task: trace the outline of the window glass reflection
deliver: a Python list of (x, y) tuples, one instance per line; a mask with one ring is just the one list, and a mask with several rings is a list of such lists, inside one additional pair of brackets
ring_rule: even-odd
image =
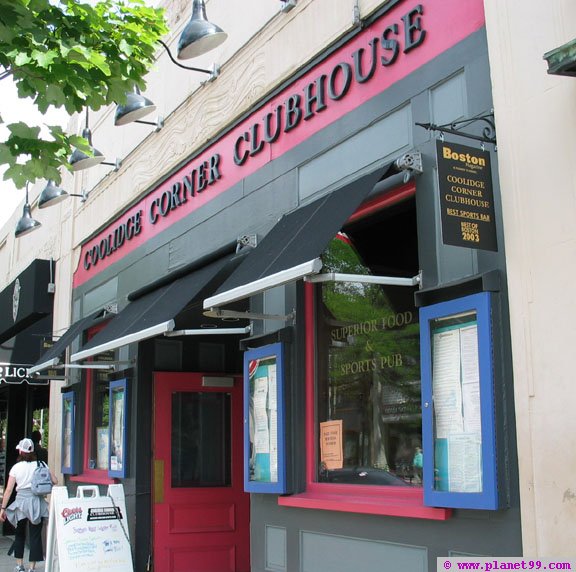
[(175, 392), (172, 397), (172, 451), (171, 460), (172, 487), (208, 487), (229, 486), (231, 482), (230, 423), (230, 394), (215, 392)]
[[(414, 305), (414, 288), (385, 286), (358, 282), (330, 282), (320, 285), (317, 309), (317, 345), (318, 351), (317, 404), (319, 445), (318, 450), (318, 480), (326, 482), (400, 486), (421, 486), (422, 478), (419, 332), (418, 312)], [(352, 237), (340, 234), (331, 243), (323, 258), (325, 271), (349, 274), (372, 274), (372, 269), (363, 263)]]

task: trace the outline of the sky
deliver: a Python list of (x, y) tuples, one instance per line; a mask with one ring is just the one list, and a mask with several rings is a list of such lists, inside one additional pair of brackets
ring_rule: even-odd
[[(45, 124), (51, 125), (56, 124), (65, 126), (68, 116), (61, 110), (49, 110), (46, 116), (42, 115), (32, 103), (31, 99), (19, 99), (14, 85), (9, 77), (0, 81), (0, 114), (4, 123), (7, 124), (19, 121), (24, 121), (29, 125), (41, 126)], [(0, 229), (11, 216), (15, 209), (19, 207), (25, 195), (24, 189), (16, 189), (12, 182), (2, 180), (5, 168), (1, 166), (0, 171)], [(0, 124), (0, 140), (4, 140), (7, 136), (8, 132), (4, 125)]]

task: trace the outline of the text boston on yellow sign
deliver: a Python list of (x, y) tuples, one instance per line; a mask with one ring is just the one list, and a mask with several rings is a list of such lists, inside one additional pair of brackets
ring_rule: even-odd
[(497, 251), (497, 245), (490, 158), (489, 152), (453, 143), (437, 141), (437, 155), (443, 242), (446, 244), (486, 250)]

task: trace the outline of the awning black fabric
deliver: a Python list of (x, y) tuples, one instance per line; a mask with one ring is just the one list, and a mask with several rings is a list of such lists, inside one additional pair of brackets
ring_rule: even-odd
[(51, 282), (54, 270), (52, 261), (37, 259), (29, 266), (8, 286), (0, 292), (0, 344), (10, 339), (37, 321), (52, 313), (53, 303), (53, 294), (51, 294), (48, 286)]
[(165, 333), (174, 329), (179, 316), (192, 305), (197, 304), (206, 295), (213, 292), (232, 271), (237, 265), (240, 257), (232, 255), (218, 260), (194, 271), (142, 296), (130, 303), (120, 312), (76, 354), (71, 357), (72, 362), (83, 360), (103, 352)]
[(68, 330), (42, 355), (29, 371), (33, 373), (52, 367), (60, 363), (60, 357), (64, 354), (66, 350), (75, 340), (79, 336), (86, 330), (96, 325), (102, 321), (103, 310), (99, 310), (79, 320), (70, 326)]
[[(318, 258), (347, 220), (367, 197), (377, 182), (387, 175), (391, 167), (364, 176), (329, 194), (282, 217), (264, 238), (255, 250), (251, 252), (232, 275), (218, 289), (214, 295), (204, 301), (204, 309), (217, 307), (254, 294), (265, 289), (261, 285), (265, 283), (270, 287), (276, 286), (301, 277), (297, 272), (284, 276), (290, 269), (297, 269)], [(265, 281), (278, 275), (277, 283)], [(303, 274), (310, 273), (307, 269), (303, 269)]]

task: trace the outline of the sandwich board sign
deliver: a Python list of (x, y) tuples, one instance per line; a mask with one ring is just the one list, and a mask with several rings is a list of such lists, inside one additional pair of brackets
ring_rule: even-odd
[(75, 497), (69, 497), (66, 487), (54, 487), (51, 494), (50, 513), (47, 536), (46, 572), (133, 572), (131, 548), (129, 539), (123, 485), (109, 485), (106, 497), (100, 494), (97, 486), (79, 486)]

